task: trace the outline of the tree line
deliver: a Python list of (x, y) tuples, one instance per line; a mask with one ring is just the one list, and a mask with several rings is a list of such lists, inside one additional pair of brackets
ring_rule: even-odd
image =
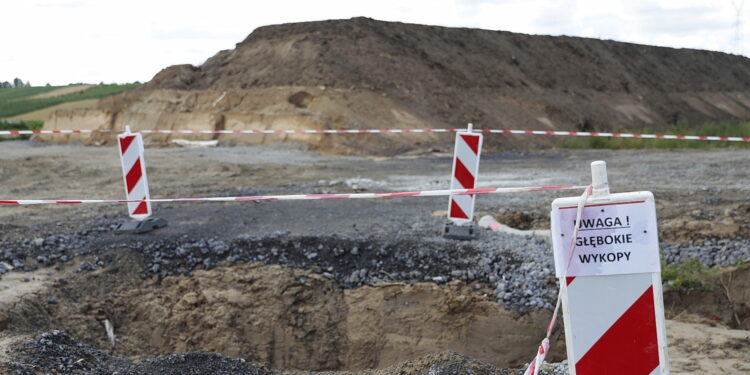
[(27, 87), (31, 87), (31, 85), (29, 81), (24, 82), (23, 80), (19, 78), (15, 78), (12, 83), (7, 81), (0, 83), (0, 88), (12, 88)]

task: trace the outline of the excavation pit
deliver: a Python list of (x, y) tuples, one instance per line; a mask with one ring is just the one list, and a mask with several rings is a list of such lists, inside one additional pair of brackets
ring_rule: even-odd
[[(380, 369), (433, 353), (452, 351), (504, 368), (522, 366), (543, 335), (550, 312), (544, 309), (523, 314), (508, 310), (498, 302), (480, 274), (471, 282), (457, 277), (439, 281), (395, 280), (396, 276), (385, 271), (353, 281), (348, 275), (339, 283), (335, 274), (348, 274), (347, 268), (341, 264), (343, 272), (324, 271), (325, 262), (303, 268), (254, 261), (215, 259), (216, 266), (204, 269), (202, 262), (191, 271), (163, 276), (145, 271), (153, 268), (154, 260), (149, 251), (133, 248), (119, 248), (99, 256), (105, 265), (92, 270), (66, 274), (65, 278), (50, 277), (46, 287), (16, 303), (7, 313), (6, 326), (13, 333), (60, 330), (109, 355), (133, 359), (197, 351), (213, 352), (278, 369), (311, 371)], [(360, 240), (308, 237), (291, 241), (283, 248), (281, 238), (262, 240), (290, 263), (295, 263), (294, 250), (305, 260), (310, 249), (318, 249), (319, 262), (330, 254), (319, 245), (336, 243), (350, 251), (359, 243), (362, 253), (392, 250), (382, 244), (370, 249)], [(244, 238), (230, 243), (225, 252), (229, 257), (241, 243), (246, 249), (258, 247), (255, 239)], [(113, 324), (117, 341), (113, 348), (104, 329), (105, 319)], [(558, 337), (551, 361), (562, 360), (564, 351), (562, 339)], [(456, 248), (447, 248), (470, 258), (472, 246), (465, 246), (463, 253)], [(70, 264), (56, 272), (63, 274), (76, 265)], [(331, 246), (330, 256), (336, 257), (336, 246)], [(162, 244), (161, 254), (171, 251)], [(439, 261), (429, 265), (439, 269)], [(365, 256), (363, 262), (374, 261)]]

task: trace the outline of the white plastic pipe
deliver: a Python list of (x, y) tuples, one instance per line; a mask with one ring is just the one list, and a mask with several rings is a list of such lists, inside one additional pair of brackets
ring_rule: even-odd
[(490, 229), (495, 232), (508, 234), (528, 237), (529, 236), (538, 236), (548, 238), (550, 237), (550, 230), (522, 230), (516, 229), (500, 223), (493, 217), (489, 215), (485, 215), (479, 220), (478, 225), (482, 228)]

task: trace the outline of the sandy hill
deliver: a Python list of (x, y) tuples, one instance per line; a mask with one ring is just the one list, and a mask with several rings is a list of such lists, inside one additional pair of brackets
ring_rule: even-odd
[[(665, 48), (585, 38), (537, 36), (497, 31), (429, 26), (356, 19), (275, 25), (259, 28), (233, 49), (219, 52), (200, 66), (180, 65), (166, 68), (141, 88), (101, 102), (96, 110), (61, 111), (52, 116), (47, 127), (70, 127), (74, 124), (99, 128), (121, 128), (125, 122), (137, 128), (239, 129), (244, 128), (363, 128), (462, 127), (469, 121), (482, 128), (556, 129), (565, 130), (634, 130), (648, 128), (657, 131), (679, 121), (691, 125), (730, 119), (750, 119), (750, 60), (744, 57), (711, 51)], [(449, 145), (450, 136), (359, 136), (291, 136), (322, 150), (334, 152), (392, 154), (430, 144)], [(491, 148), (528, 149), (553, 145), (560, 138), (491, 136), (485, 142)], [(221, 136), (229, 142), (264, 143), (289, 138), (278, 136)]]

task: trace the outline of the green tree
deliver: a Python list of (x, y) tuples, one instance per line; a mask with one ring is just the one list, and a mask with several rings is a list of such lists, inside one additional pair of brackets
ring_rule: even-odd
[(15, 78), (13, 82), (13, 86), (17, 88), (22, 87), (24, 87), (24, 83), (22, 79), (18, 78)]
[(12, 86), (11, 82), (5, 81), (0, 84), (0, 87), (5, 88), (11, 88)]

